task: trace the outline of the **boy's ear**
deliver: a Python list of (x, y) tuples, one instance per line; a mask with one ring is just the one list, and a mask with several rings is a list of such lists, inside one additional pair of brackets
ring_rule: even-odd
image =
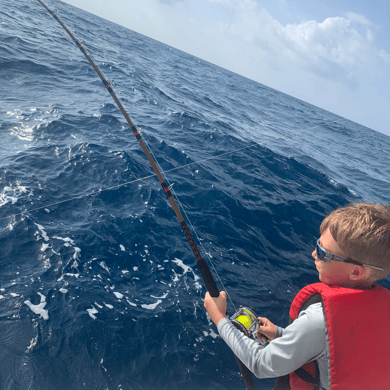
[(353, 268), (353, 269), (350, 274), (350, 280), (354, 280), (357, 281), (362, 280), (366, 278), (366, 269), (364, 266), (356, 265)]

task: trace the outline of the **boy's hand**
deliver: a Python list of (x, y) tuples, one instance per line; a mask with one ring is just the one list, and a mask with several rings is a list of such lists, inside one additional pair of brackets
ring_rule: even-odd
[(226, 317), (226, 310), (227, 306), (226, 301), (226, 292), (221, 291), (219, 296), (216, 298), (212, 298), (208, 292), (206, 293), (204, 301), (204, 305), (211, 319), (216, 326), (219, 322), (219, 321)]
[[(259, 320), (261, 324), (257, 333), (259, 340), (263, 343), (265, 343), (275, 339), (276, 335), (276, 326), (270, 321), (266, 318), (262, 317), (258, 317), (258, 321)], [(267, 340), (264, 336), (265, 336), (269, 339)]]

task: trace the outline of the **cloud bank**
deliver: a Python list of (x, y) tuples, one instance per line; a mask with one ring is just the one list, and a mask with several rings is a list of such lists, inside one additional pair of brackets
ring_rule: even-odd
[(390, 135), (390, 58), (390, 54), (382, 48), (377, 48), (375, 42), (376, 26), (364, 16), (351, 12), (341, 16), (330, 16), (323, 21), (309, 20), (299, 23), (283, 25), (254, 0), (142, 0), (76, 0), (68, 0), (67, 2), (172, 46), (266, 85), (362, 124)]

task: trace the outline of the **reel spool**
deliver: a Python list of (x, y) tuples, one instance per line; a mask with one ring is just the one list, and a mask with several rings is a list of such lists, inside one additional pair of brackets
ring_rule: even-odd
[(245, 307), (240, 306), (240, 307), (236, 312), (230, 319), (232, 323), (248, 337), (252, 335), (254, 339), (260, 342), (258, 338), (257, 334), (260, 324), (256, 314), (250, 309)]

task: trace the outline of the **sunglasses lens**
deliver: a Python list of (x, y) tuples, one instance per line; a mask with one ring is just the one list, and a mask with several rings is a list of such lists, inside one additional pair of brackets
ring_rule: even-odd
[(317, 251), (317, 256), (319, 260), (324, 261), (325, 257), (326, 254), (324, 250), (322, 250), (322, 249), (318, 244), (316, 245)]

